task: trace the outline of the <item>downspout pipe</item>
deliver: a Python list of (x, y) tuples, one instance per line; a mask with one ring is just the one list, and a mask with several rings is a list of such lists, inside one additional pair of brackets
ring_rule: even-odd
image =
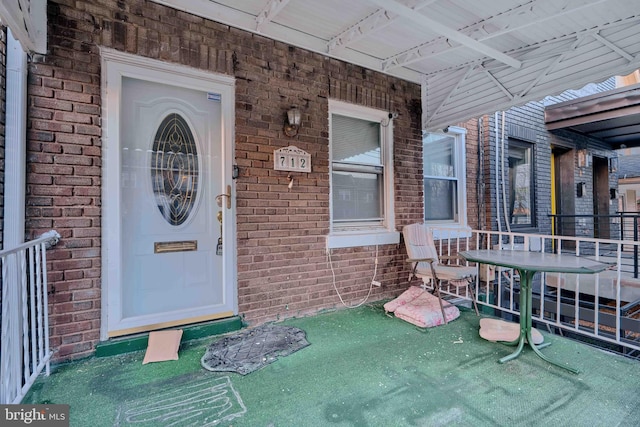
[(499, 152), (500, 145), (499, 142), (500, 139), (499, 136), (498, 113), (497, 110), (494, 114), (495, 134), (495, 175), (495, 189), (496, 211), (496, 216), (498, 231), (501, 232), (502, 230), (500, 215), (500, 198), (499, 165), (499, 159), (500, 161)]
[(26, 147), (27, 101), (27, 54), (19, 43), (7, 28), (6, 76), (6, 108), (5, 141), (4, 204), (3, 248), (9, 249), (24, 242), (25, 236)]
[(504, 219), (507, 231), (511, 233), (510, 225), (510, 221), (507, 204), (506, 190), (505, 179), (505, 111), (502, 111), (501, 136), (501, 179), (502, 187), (503, 209)]
[(478, 157), (477, 180), (478, 217), (478, 229), (482, 230), (486, 228), (485, 219), (485, 193), (484, 170), (484, 137), (485, 139), (484, 130), (484, 122), (481, 116), (478, 120)]

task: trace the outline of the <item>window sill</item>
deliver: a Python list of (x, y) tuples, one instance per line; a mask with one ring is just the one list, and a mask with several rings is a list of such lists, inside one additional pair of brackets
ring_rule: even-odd
[(396, 231), (379, 231), (365, 230), (361, 231), (335, 232), (327, 236), (327, 249), (340, 248), (357, 247), (377, 245), (398, 244), (400, 241), (400, 233)]

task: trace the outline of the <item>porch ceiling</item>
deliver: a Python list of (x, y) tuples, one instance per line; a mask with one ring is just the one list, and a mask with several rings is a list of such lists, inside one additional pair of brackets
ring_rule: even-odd
[(627, 74), (640, 66), (640, 2), (624, 0), (493, 0), (487, 3), (471, 0), (297, 0), (153, 0), (160, 3), (371, 69), (423, 84), (423, 128), (429, 129), (439, 128), (489, 112), (500, 110), (605, 79), (613, 75)]
[(47, 25), (46, 12), (46, 1), (38, 0), (2, 0), (0, 3), (0, 24), (9, 27), (14, 38), (20, 42), (24, 50), (40, 53), (46, 53), (46, 29)]
[(615, 149), (640, 146), (640, 84), (636, 84), (578, 99), (564, 102), (546, 107), (545, 112), (545, 121), (549, 130), (562, 129), (567, 129), (597, 138), (609, 143)]
[[(428, 129), (440, 128), (472, 117), (517, 105), (620, 74), (627, 74), (640, 66), (640, 2), (625, 0), (497, 0), (481, 2), (473, 0), (257, 0), (152, 0), (156, 2), (368, 68), (423, 84), (423, 128)], [(43, 22), (42, 17), (35, 16), (30, 3), (40, 5), (45, 2), (26, 0), (10, 0), (0, 10), (0, 20), (8, 24), (27, 49), (43, 52), (41, 35), (35, 31), (45, 25), (21, 25), (25, 23)]]

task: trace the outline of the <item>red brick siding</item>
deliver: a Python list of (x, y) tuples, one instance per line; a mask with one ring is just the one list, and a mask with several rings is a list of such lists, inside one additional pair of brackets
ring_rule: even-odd
[[(238, 281), (239, 311), (250, 324), (341, 306), (325, 252), (325, 238), (329, 229), (328, 98), (337, 99), (400, 114), (394, 123), (396, 227), (422, 220), (422, 180), (419, 85), (413, 84), (143, 0), (127, 1), (49, 1), (49, 55), (37, 57), (30, 66), (29, 94), (28, 203), (28, 231), (34, 235), (54, 227), (63, 236), (60, 243), (50, 254), (50, 283), (52, 295), (52, 341), (56, 359), (77, 358), (91, 353), (99, 338), (100, 322), (101, 169), (100, 62), (98, 45), (236, 77), (235, 160), (242, 172), (236, 182)], [(332, 250), (335, 285), (346, 302), (352, 304), (366, 297), (374, 268), (375, 246)], [(370, 301), (395, 295), (407, 285), (403, 249), (399, 244), (378, 247), (378, 279), (384, 287), (374, 288)], [(293, 144), (311, 154), (313, 170), (310, 174), (294, 174), (294, 186), (288, 190), (287, 172), (273, 171), (273, 150)], [(298, 105), (303, 112), (301, 133), (293, 138), (284, 137), (282, 129), (285, 111), (292, 105)]]
[(484, 175), (484, 186), (483, 204), (484, 208), (482, 216), (485, 221), (483, 224), (479, 224), (478, 229), (490, 230), (494, 229), (492, 210), (492, 206), (494, 202), (490, 189), (491, 183), (490, 171), (492, 170), (491, 165), (491, 159), (492, 153), (490, 135), (491, 130), (490, 123), (490, 116), (486, 115), (482, 117), (482, 121), (484, 138), (483, 162), (482, 167), (485, 172)]
[(471, 119), (466, 122), (458, 125), (464, 127), (467, 131), (465, 139), (466, 147), (465, 160), (466, 158), (466, 180), (467, 202), (467, 217), (468, 225), (473, 229), (478, 229), (479, 216), (478, 189), (477, 185), (478, 181), (478, 165), (479, 158), (478, 154), (479, 136), (478, 119)]

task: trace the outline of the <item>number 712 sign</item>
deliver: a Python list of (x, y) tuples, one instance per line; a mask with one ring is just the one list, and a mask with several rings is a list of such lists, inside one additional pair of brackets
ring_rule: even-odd
[(294, 146), (288, 146), (274, 151), (274, 170), (305, 172), (311, 172), (311, 155), (303, 150), (299, 149)]

